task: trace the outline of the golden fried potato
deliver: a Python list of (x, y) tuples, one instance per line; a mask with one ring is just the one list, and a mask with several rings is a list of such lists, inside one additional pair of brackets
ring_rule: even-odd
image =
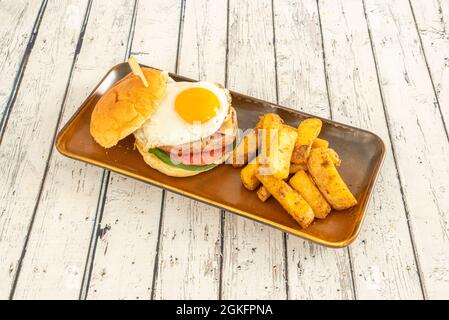
[(262, 116), (261, 116), (259, 121), (257, 125), (256, 124), (256, 129), (275, 129), (280, 127), (284, 122), (282, 118), (278, 115), (273, 113), (268, 113)]
[(318, 188), (326, 199), (335, 210), (343, 210), (356, 205), (357, 201), (341, 177), (331, 159), (326, 149), (320, 148), (315, 148), (310, 151), (307, 166), (308, 164), (308, 170)]
[(250, 190), (254, 190), (259, 186), (260, 182), (256, 177), (257, 169), (258, 171), (259, 162), (258, 157), (256, 157), (241, 170), (240, 175), (242, 182), (245, 187), (246, 188)]
[(306, 201), (302, 198), (300, 194), (291, 188), (285, 181), (276, 178), (270, 175), (263, 175), (257, 172), (256, 176), (263, 185), (273, 196), (281, 205), (298, 223), (302, 228), (306, 228), (311, 224), (314, 219), (314, 214), (312, 209)]
[(328, 148), (329, 146), (329, 142), (326, 140), (320, 138), (316, 138), (313, 142), (312, 144), (312, 148), (316, 148), (320, 147), (323, 148)]
[[(271, 195), (266, 188), (262, 185), (263, 186), (260, 186), (257, 192), (259, 199), (263, 202), (265, 202)], [(295, 164), (291, 163), (289, 173), (292, 174), (293, 174), (301, 170), (306, 171), (307, 171), (307, 165), (305, 164)]]
[(261, 155), (261, 158), (267, 159), (270, 154), (271, 145), (274, 141), (277, 145), (278, 137), (278, 131), (283, 125), (283, 120), (276, 114), (272, 113), (268, 113), (261, 117), (259, 122), (256, 126), (257, 135), (260, 146), (259, 150), (258, 155)]
[(292, 163), (291, 162), (290, 167), (289, 173), (292, 174), (293, 174), (299, 171), (300, 170), (308, 171), (307, 170), (307, 165), (305, 164), (296, 164)]
[(313, 143), (316, 139), (321, 131), (322, 123), (321, 119), (314, 118), (310, 118), (302, 121), (298, 128), (298, 136), (293, 153), (292, 157), (291, 162), (300, 164), (301, 163), (306, 163), (309, 154)]
[(323, 219), (328, 215), (331, 210), (331, 208), (312, 180), (306, 172), (300, 169), (289, 181), (290, 185), (304, 198), (311, 207), (313, 211), (316, 218)]
[(339, 156), (335, 150), (330, 148), (327, 148), (326, 151), (333, 163), (336, 167), (339, 167), (341, 164), (341, 160)]
[(263, 202), (265, 202), (271, 195), (271, 193), (267, 190), (265, 186), (261, 185), (258, 189), (257, 191), (257, 195), (259, 199)]
[(280, 179), (284, 179), (288, 178), (289, 174), (290, 166), (290, 162), (294, 146), (298, 135), (296, 130), (290, 127), (286, 126), (281, 126), (278, 130), (277, 144), (273, 144), (270, 148), (270, 152), (268, 155), (267, 160), (268, 168), (272, 171), (267, 173), (271, 174), (276, 178)]
[(258, 146), (257, 132), (253, 129), (247, 134), (243, 138), (239, 145), (234, 149), (232, 157), (232, 163), (233, 167), (238, 168), (236, 167), (241, 167), (256, 155), (257, 150)]

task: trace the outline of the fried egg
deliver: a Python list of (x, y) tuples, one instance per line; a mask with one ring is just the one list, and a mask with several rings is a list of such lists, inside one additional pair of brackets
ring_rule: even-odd
[(145, 144), (145, 148), (152, 148), (160, 146), (175, 146), (196, 141), (214, 134), (221, 126), (229, 111), (228, 91), (212, 83), (204, 82), (174, 82), (170, 81), (167, 83), (166, 94), (159, 106), (150, 119), (146, 121), (142, 127), (135, 132), (136, 137)]

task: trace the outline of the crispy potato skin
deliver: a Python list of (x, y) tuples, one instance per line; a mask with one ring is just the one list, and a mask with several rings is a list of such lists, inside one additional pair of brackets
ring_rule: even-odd
[(296, 130), (290, 127), (286, 126), (281, 126), (278, 131), (278, 141), (277, 148), (271, 148), (270, 151), (267, 162), (269, 167), (272, 171), (271, 174), (276, 178), (280, 179), (284, 179), (288, 178), (290, 169), (290, 162), (294, 146), (298, 135)]
[(320, 138), (316, 138), (313, 142), (312, 144), (312, 148), (316, 148), (320, 147), (323, 148), (328, 148), (329, 146), (329, 142), (326, 140)]
[(256, 175), (258, 168), (259, 164), (258, 162), (258, 158), (253, 159), (250, 163), (249, 163), (241, 170), (240, 175), (243, 185), (249, 190), (254, 190), (259, 186), (260, 182), (256, 177)]
[(327, 148), (326, 151), (335, 166), (338, 167), (341, 165), (341, 160), (339, 156), (335, 150), (330, 148)]
[(314, 219), (314, 214), (312, 209), (307, 202), (303, 199), (299, 193), (294, 190), (284, 181), (276, 178), (270, 175), (262, 175), (258, 173), (256, 175), (257, 177), (263, 185), (273, 196), (290, 215), (295, 219), (302, 228), (307, 228), (311, 224)]
[(312, 177), (315, 183), (323, 195), (333, 208), (337, 210), (343, 210), (351, 207), (357, 204), (357, 201), (341, 177), (326, 150), (322, 148), (315, 148), (311, 150), (308, 160), (308, 171)]
[(307, 171), (307, 165), (305, 164), (295, 164), (291, 163), (290, 166), (289, 174), (293, 174), (301, 170)]
[(265, 202), (271, 195), (271, 194), (267, 189), (266, 187), (262, 185), (262, 187), (261, 185), (257, 191), (257, 195), (259, 199), (263, 202)]
[[(233, 155), (232, 164), (234, 168), (242, 167), (246, 163), (250, 161), (257, 153), (258, 148), (261, 141), (264, 137), (259, 137), (260, 135), (258, 131), (260, 129), (265, 129), (269, 132), (271, 129), (275, 129), (279, 128), (283, 125), (283, 121), (278, 115), (273, 113), (269, 113), (264, 115), (260, 117), (259, 121), (255, 128), (250, 132), (246, 134), (240, 143), (234, 151)], [(269, 138), (269, 133), (266, 137), (262, 142), (264, 147), (268, 149), (270, 145)]]
[(272, 140), (278, 138), (278, 131), (283, 125), (283, 121), (277, 114), (269, 113), (261, 117), (259, 122), (256, 127), (257, 132), (260, 143), (260, 148), (258, 154), (263, 158), (268, 158), (271, 152), (270, 153), (271, 148)]
[(232, 163), (233, 167), (238, 168), (236, 167), (241, 167), (246, 163), (253, 157), (255, 156), (257, 151), (258, 145), (257, 133), (254, 129), (247, 134), (246, 134), (240, 143), (235, 149), (233, 153)]
[[(262, 202), (265, 202), (270, 196), (271, 198), (271, 194), (263, 185), (261, 186), (260, 186), (257, 192), (257, 194), (259, 198)], [(293, 174), (301, 170), (307, 171), (307, 165), (303, 164), (292, 164), (291, 162), (289, 173), (292, 174)]]
[(256, 129), (275, 129), (280, 127), (284, 122), (280, 116), (271, 112), (260, 117), (260, 119), (257, 125), (256, 124)]
[(295, 147), (292, 155), (291, 162), (300, 164), (301, 163), (307, 163), (307, 159), (309, 155), (313, 143), (316, 139), (321, 131), (322, 125), (322, 121), (318, 119), (314, 118), (310, 118), (302, 121), (298, 127), (298, 137), (296, 141)]
[(331, 210), (331, 208), (312, 180), (306, 172), (300, 169), (289, 181), (290, 185), (304, 198), (311, 207), (313, 211), (316, 218), (323, 219), (328, 215)]

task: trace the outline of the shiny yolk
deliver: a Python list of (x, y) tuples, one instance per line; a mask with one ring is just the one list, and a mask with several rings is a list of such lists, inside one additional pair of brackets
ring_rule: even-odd
[(215, 94), (209, 90), (202, 88), (190, 88), (183, 91), (176, 97), (175, 104), (175, 109), (181, 118), (190, 123), (198, 122), (203, 123), (214, 117), (219, 109), (220, 105), (219, 100)]

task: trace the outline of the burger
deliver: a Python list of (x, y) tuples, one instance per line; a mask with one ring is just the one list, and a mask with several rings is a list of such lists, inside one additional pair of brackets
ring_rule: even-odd
[(192, 176), (212, 169), (227, 160), (233, 151), (238, 130), (237, 117), (229, 91), (219, 84), (204, 82), (177, 82), (170, 78), (167, 72), (142, 67), (143, 74), (148, 84), (146, 87), (141, 78), (131, 73), (106, 92), (97, 103), (92, 113), (90, 125), (90, 132), (95, 141), (105, 148), (110, 148), (129, 135), (133, 134), (135, 138), (135, 146), (142, 156), (144, 161), (153, 168), (169, 176), (180, 177)]

